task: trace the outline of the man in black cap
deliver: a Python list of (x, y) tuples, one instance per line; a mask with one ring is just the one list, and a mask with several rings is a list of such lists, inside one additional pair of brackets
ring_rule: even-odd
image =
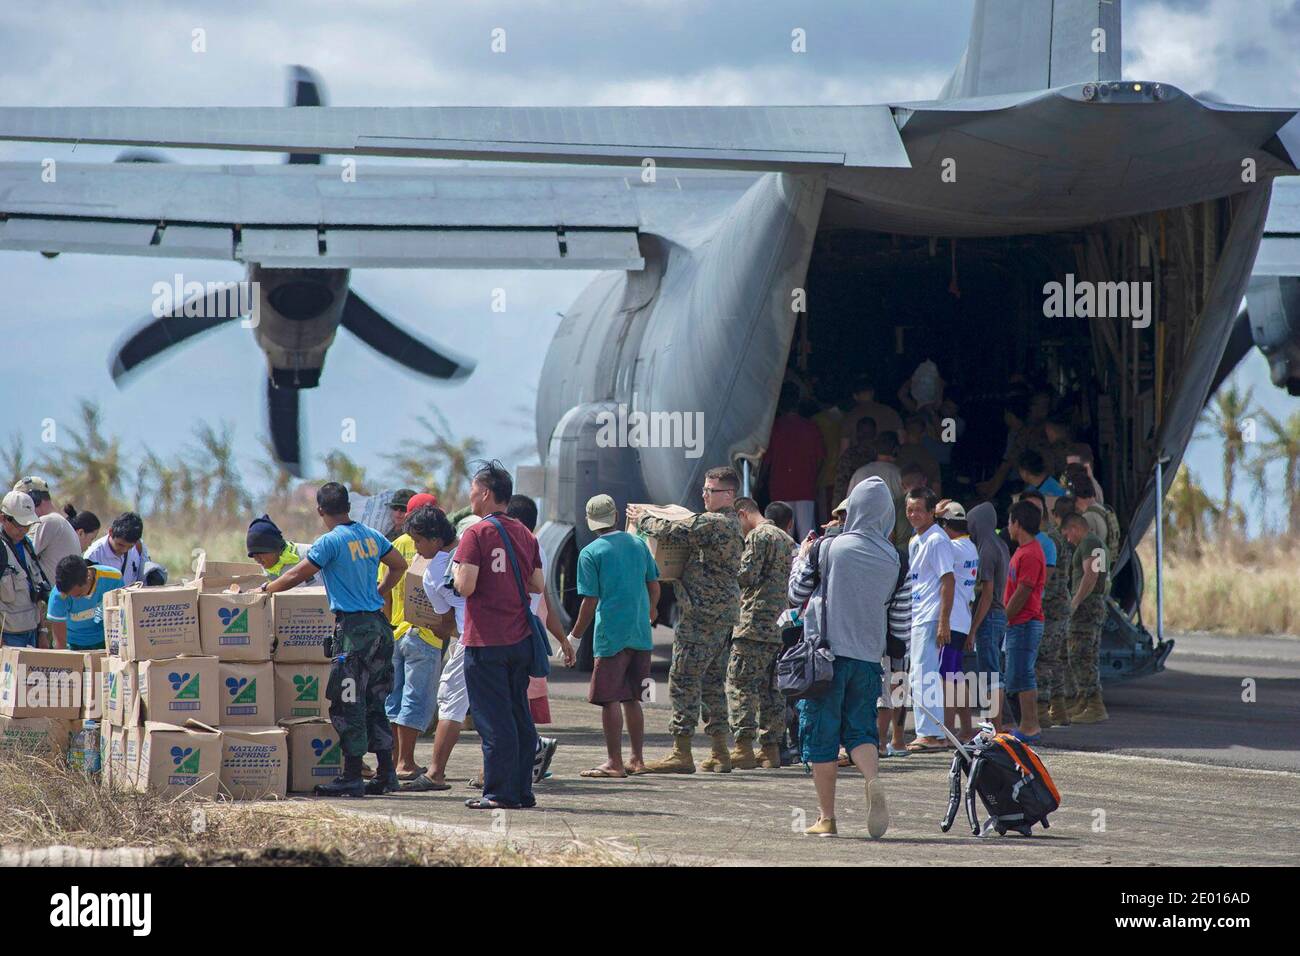
[[(273, 581), (304, 558), (310, 546), (286, 541), (280, 528), (265, 514), (251, 521), (246, 536), (246, 546), (248, 557), (258, 563)], [(319, 572), (306, 581), (307, 586), (323, 586)]]
[(409, 500), (418, 493), (413, 490), (404, 488), (393, 492), (388, 504), (391, 516), (391, 526), (386, 536), (390, 541), (394, 541), (405, 533), (404, 526), (407, 515), (407, 507)]

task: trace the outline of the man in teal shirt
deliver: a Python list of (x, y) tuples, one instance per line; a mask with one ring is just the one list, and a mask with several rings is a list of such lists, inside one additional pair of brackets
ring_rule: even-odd
[[(336, 621), (331, 647), (326, 652), (333, 659), (325, 697), (330, 701), (329, 718), (339, 736), (345, 760), (343, 776), (314, 788), (317, 796), (360, 796), (399, 790), (392, 754), (393, 738), (384, 704), (394, 682), (392, 625), (383, 613), (384, 599), (405, 573), (408, 563), (380, 532), (349, 518), (350, 504), (347, 489), (337, 482), (328, 482), (317, 491), (317, 510), (327, 530), (309, 549), (306, 558), (260, 589), (271, 594), (291, 589), (320, 572)], [(362, 776), (362, 759), (367, 750), (376, 754), (377, 766), (375, 778), (367, 783)], [(379, 565), (386, 566), (386, 575), (379, 581)]]
[(124, 586), (122, 574), (118, 569), (109, 566), (88, 564), (79, 554), (61, 558), (55, 569), (55, 589), (51, 595), (48, 606), (47, 619), (50, 623), (54, 648), (81, 651), (104, 649), (105, 645), (103, 622), (103, 599), (105, 594)]
[[(616, 530), (617, 510), (612, 497), (603, 494), (592, 497), (585, 506), (588, 525), (598, 536), (579, 554), (577, 591), (583, 600), (569, 640), (585, 633), (594, 618), (593, 646), (595, 662), (588, 695), (588, 702), (602, 706), (602, 723), (609, 759), (601, 766), (581, 772), (584, 778), (621, 778), (644, 769), (643, 748), (644, 720), (640, 704), (643, 688), (649, 677), (652, 642), (651, 627), (656, 615), (660, 590), (657, 565), (645, 544), (635, 535)], [(622, 727), (625, 714), (631, 743), (631, 758), (625, 766), (622, 759)]]

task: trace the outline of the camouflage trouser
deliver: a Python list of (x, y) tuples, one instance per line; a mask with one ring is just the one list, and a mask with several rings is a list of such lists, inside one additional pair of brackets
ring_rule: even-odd
[(1039, 648), (1035, 671), (1039, 704), (1048, 704), (1053, 697), (1060, 697), (1065, 694), (1067, 657), (1065, 648), (1069, 624), (1069, 600), (1058, 604), (1054, 603), (1051, 607), (1044, 606), (1045, 621), (1043, 637)]
[(672, 713), (669, 729), (674, 736), (693, 734), (697, 721), (702, 722), (706, 733), (711, 735), (727, 733), (727, 708), (724, 690), (724, 682), (732, 628), (730, 624), (698, 624), (686, 618), (676, 625), (669, 679), (669, 690)]
[(1090, 695), (1100, 692), (1099, 665), (1099, 650), (1101, 629), (1106, 613), (1104, 598), (1097, 593), (1085, 599), (1071, 617), (1067, 641), (1068, 668), (1077, 695)]
[(357, 757), (366, 753), (393, 749), (393, 738), (384, 703), (394, 683), (392, 627), (380, 612), (347, 614), (336, 624), (333, 641), (333, 659), (326, 691), (330, 720), (340, 739), (341, 749), (346, 756)]
[(726, 695), (731, 728), (736, 738), (759, 739), (760, 745), (780, 744), (785, 730), (785, 703), (783, 695), (775, 689), (774, 664), (781, 647), (779, 641), (774, 642), (737, 638), (732, 641), (726, 676)]

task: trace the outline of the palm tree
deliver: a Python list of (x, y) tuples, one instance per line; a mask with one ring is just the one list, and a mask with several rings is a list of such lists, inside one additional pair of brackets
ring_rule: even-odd
[(1210, 428), (1210, 433), (1200, 437), (1216, 437), (1223, 442), (1223, 482), (1224, 486), (1223, 503), (1220, 513), (1221, 530), (1227, 531), (1235, 514), (1234, 485), (1237, 469), (1245, 457), (1246, 445), (1244, 431), (1246, 420), (1252, 416), (1253, 388), (1240, 389), (1235, 382), (1220, 388), (1203, 414), (1201, 422)]
[(368, 484), (365, 467), (355, 462), (346, 454), (340, 450), (334, 450), (324, 456), (324, 463), (326, 470), (326, 480), (339, 482), (353, 492), (362, 495), (370, 494), (367, 490)]
[(120, 505), (126, 469), (121, 453), (121, 443), (118, 437), (104, 435), (101, 412), (93, 402), (83, 399), (79, 402), (80, 432), (71, 428), (64, 429), (64, 437), (56, 443), (56, 450), (46, 453), (39, 465), (57, 485), (61, 498), (83, 504), (87, 508), (112, 512)]
[(1271, 438), (1260, 447), (1258, 458), (1268, 463), (1279, 461), (1283, 464), (1284, 479), (1283, 492), (1287, 506), (1288, 522), (1288, 532), (1292, 535), (1300, 534), (1300, 411), (1293, 412), (1284, 422), (1262, 408), (1259, 413)]
[(1166, 499), (1167, 507), (1164, 512), (1164, 531), (1175, 549), (1185, 549), (1193, 555), (1199, 555), (1203, 537), (1207, 534), (1209, 525), (1219, 517), (1219, 509), (1197, 481), (1189, 468), (1184, 464), (1177, 473)]
[(9, 446), (0, 453), (0, 468), (3, 468), (3, 475), (0, 475), (0, 482), (14, 481), (30, 473), (32, 462), (26, 457), (24, 441), (21, 432), (16, 430), (11, 433)]
[[(1253, 499), (1260, 511), (1260, 534), (1265, 535), (1271, 533), (1271, 502), (1269, 498), (1268, 479), (1267, 473), (1270, 460), (1261, 451), (1248, 459), (1244, 467), (1254, 487)], [(1241, 516), (1241, 522), (1244, 528), (1245, 518), (1244, 512)]]
[(197, 468), (202, 476), (204, 494), (203, 499), (211, 515), (223, 520), (229, 520), (251, 508), (251, 499), (243, 485), (235, 460), (233, 445), (233, 425), (223, 422), (220, 434), (208, 423), (198, 423), (193, 431), (199, 445)]
[(272, 444), (268, 439), (264, 438), (260, 440), (266, 456), (265, 460), (258, 462), (256, 466), (270, 485), (268, 497), (272, 499), (283, 499), (289, 495), (296, 480), (295, 476), (285, 468), (277, 458)]
[(427, 489), (438, 496), (443, 506), (450, 509), (460, 504), (466, 497), (470, 477), (469, 463), (482, 454), (482, 441), (475, 438), (454, 439), (445, 416), (435, 410), (437, 425), (422, 417), (416, 419), (430, 436), (422, 443), (404, 445), (409, 450), (383, 455), (404, 480), (411, 480), (415, 486)]

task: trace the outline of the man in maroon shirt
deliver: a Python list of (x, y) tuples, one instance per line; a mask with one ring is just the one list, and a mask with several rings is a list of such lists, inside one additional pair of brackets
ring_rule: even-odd
[(768, 498), (773, 501), (782, 501), (790, 505), (795, 514), (796, 540), (800, 540), (812, 528), (816, 514), (817, 479), (826, 453), (821, 431), (816, 424), (798, 413), (799, 389), (793, 382), (787, 382), (782, 388), (777, 411), (762, 469), (766, 477)]
[(527, 592), (538, 593), (544, 588), (540, 552), (535, 538), (522, 523), (505, 513), (513, 491), (512, 478), (499, 462), (484, 463), (471, 480), (470, 503), (474, 513), (484, 519), (464, 530), (453, 558), (453, 579), (456, 592), (465, 598), (464, 672), (470, 707), (482, 744), (484, 763), (483, 796), (465, 801), (473, 809), (533, 807), (532, 773), (537, 737), (527, 698), (532, 650), (528, 602), (521, 596), (505, 543), (494, 521), (499, 523), (509, 538)]

